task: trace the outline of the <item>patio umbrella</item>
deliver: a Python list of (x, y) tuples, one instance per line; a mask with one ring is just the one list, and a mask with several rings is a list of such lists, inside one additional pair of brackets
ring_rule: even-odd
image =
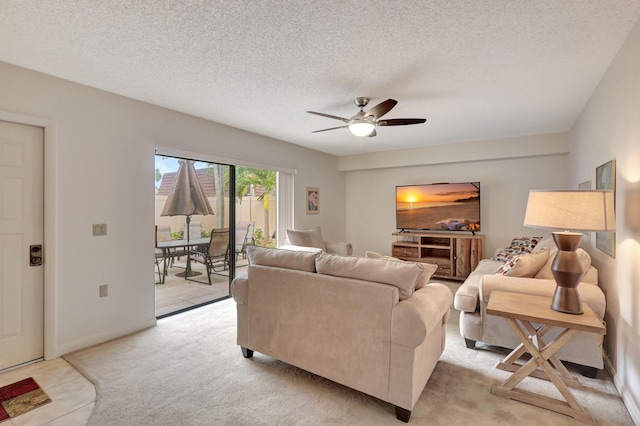
[(186, 215), (187, 263), (185, 274), (185, 280), (188, 276), (199, 275), (190, 270), (189, 230), (189, 226), (192, 215), (202, 215), (215, 214), (207, 199), (202, 188), (195, 169), (193, 161), (182, 159), (178, 161), (179, 167), (173, 187), (168, 197), (162, 212), (160, 216), (173, 216)]

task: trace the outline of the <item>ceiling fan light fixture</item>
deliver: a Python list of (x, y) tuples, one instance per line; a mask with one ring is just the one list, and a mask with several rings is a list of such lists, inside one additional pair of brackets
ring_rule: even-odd
[(369, 121), (365, 120), (358, 121), (354, 121), (348, 124), (348, 127), (352, 134), (356, 136), (367, 136), (371, 134), (375, 129), (375, 125)]

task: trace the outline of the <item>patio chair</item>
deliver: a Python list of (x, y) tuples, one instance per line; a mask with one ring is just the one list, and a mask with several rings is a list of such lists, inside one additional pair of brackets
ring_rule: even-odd
[(219, 229), (213, 229), (211, 232), (210, 242), (207, 250), (203, 252), (197, 252), (192, 255), (191, 260), (205, 265), (206, 267), (209, 286), (211, 283), (211, 274), (230, 269), (229, 268), (230, 245), (229, 228), (221, 228)]
[[(166, 225), (156, 225), (156, 239), (155, 258), (155, 262), (159, 279), (159, 284), (164, 284), (164, 279), (167, 272), (164, 266), (165, 256), (167, 256), (168, 267), (170, 267), (174, 257), (170, 255), (170, 250), (163, 251), (163, 250), (157, 248), (158, 242), (162, 242), (169, 241), (172, 239), (170, 226)], [(161, 269), (161, 263), (163, 267), (161, 271)]]
[(254, 226), (255, 222), (239, 222), (236, 228), (235, 241), (235, 255), (236, 261), (241, 253), (244, 259), (246, 259), (246, 246), (254, 244), (253, 234)]

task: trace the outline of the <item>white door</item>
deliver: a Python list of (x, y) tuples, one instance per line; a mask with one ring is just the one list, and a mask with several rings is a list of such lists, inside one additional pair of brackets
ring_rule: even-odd
[[(42, 128), (0, 121), (0, 370), (43, 357), (44, 345), (44, 277), (42, 264), (31, 267), (31, 252), (38, 256), (37, 246), (43, 244), (44, 201), (43, 162), (44, 133)], [(33, 258), (33, 263), (37, 264), (37, 258)]]

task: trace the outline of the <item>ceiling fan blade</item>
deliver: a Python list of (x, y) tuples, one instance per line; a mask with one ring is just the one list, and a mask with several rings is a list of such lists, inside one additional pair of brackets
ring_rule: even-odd
[(367, 113), (366, 111), (365, 117), (372, 116), (376, 119), (380, 118), (391, 110), (397, 103), (397, 101), (393, 99), (389, 99), (382, 102), (371, 109)]
[(405, 125), (418, 124), (425, 123), (427, 119), (408, 118), (404, 118), (402, 119), (391, 119), (378, 121), (377, 125), (382, 126), (392, 126)]
[(307, 113), (308, 113), (325, 117), (339, 120), (344, 122), (347, 123), (349, 122), (349, 119), (341, 117), (323, 113), (311, 111), (307, 111)]
[(332, 130), (345, 128), (349, 127), (346, 125), (344, 126), (342, 126), (330, 128), (324, 129), (313, 131), (312, 132), (312, 133), (316, 133), (321, 132)]

